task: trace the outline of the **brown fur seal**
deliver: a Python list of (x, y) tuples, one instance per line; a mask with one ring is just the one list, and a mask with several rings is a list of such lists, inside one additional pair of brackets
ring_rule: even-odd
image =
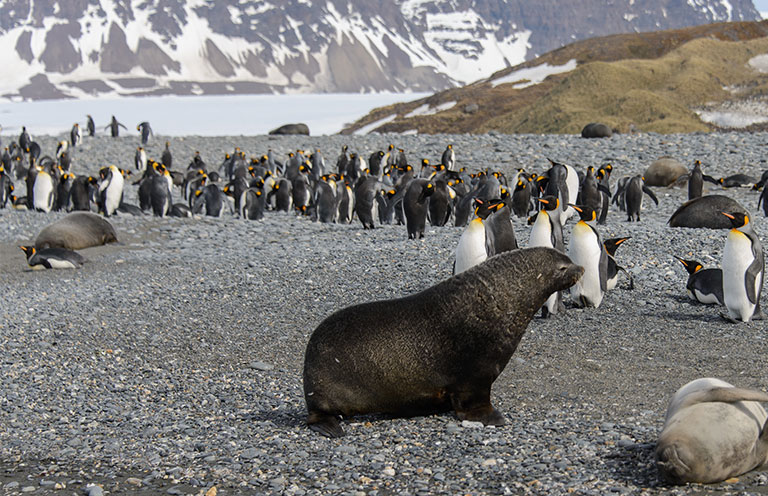
[(572, 286), (583, 273), (583, 268), (572, 263), (567, 256), (551, 248), (529, 248), (505, 252), (419, 293), (397, 299), (360, 304), (343, 309), (326, 318), (311, 335), (306, 351), (304, 371), (304, 388), (310, 428), (332, 438), (344, 435), (337, 416), (384, 412), (402, 417), (455, 410), (459, 419), (501, 426), (505, 419), (490, 403), (491, 386), (511, 358), (529, 322), (551, 294)]
[(670, 227), (708, 228), (713, 229), (732, 229), (731, 221), (720, 213), (724, 212), (731, 212), (747, 213), (746, 209), (737, 201), (729, 197), (721, 195), (706, 195), (683, 203), (673, 214), (668, 221)]
[(42, 229), (35, 242), (35, 249), (40, 250), (47, 248), (63, 248), (71, 250), (75, 250), (117, 242), (115, 230), (109, 222), (100, 216), (87, 212), (74, 212)]
[(737, 388), (727, 382), (713, 378), (702, 378), (689, 382), (674, 394), (667, 412), (664, 427), (660, 435), (656, 450), (657, 466), (662, 477), (671, 483), (682, 484), (690, 482), (711, 483), (722, 481), (768, 464), (768, 431), (765, 427), (766, 411), (758, 402), (768, 402), (768, 394), (759, 391)]
[(670, 157), (661, 157), (650, 165), (643, 174), (646, 186), (661, 186), (666, 187), (671, 185), (677, 181), (682, 176), (688, 174), (688, 169), (678, 161)]
[(581, 134), (581, 138), (608, 138), (612, 136), (613, 132), (611, 128), (605, 124), (601, 123), (589, 123), (582, 129)]

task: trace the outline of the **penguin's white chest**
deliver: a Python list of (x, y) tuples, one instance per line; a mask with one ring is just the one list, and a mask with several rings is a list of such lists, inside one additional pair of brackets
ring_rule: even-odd
[(600, 305), (603, 295), (600, 283), (600, 274), (599, 265), (601, 253), (601, 249), (598, 238), (590, 227), (582, 221), (574, 227), (569, 246), (569, 256), (574, 263), (584, 268), (584, 274), (570, 289), (571, 297), (577, 300), (586, 299), (588, 304), (595, 307)]
[(35, 178), (33, 189), (34, 208), (46, 212), (50, 212), (53, 207), (53, 181), (50, 175), (40, 171)]
[(528, 246), (531, 247), (553, 247), (552, 240), (552, 228), (550, 222), (549, 215), (543, 210), (539, 212), (539, 213), (533, 226), (530, 236)]
[(110, 216), (116, 211), (120, 204), (122, 197), (124, 182), (122, 175), (119, 171), (117, 173), (113, 172), (110, 180), (106, 187), (105, 194), (105, 208)]
[(487, 254), (485, 244), (485, 229), (480, 219), (474, 219), (469, 225), (462, 235), (459, 241), (456, 252), (456, 258), (454, 270), (454, 274), (458, 274), (482, 262), (487, 258)]
[[(746, 271), (754, 260), (751, 241), (748, 236), (735, 229), (729, 232), (724, 249), (722, 266), (724, 302), (731, 317), (745, 322), (750, 320), (754, 312), (756, 305), (749, 301), (746, 288)], [(762, 285), (762, 273), (755, 281), (756, 285)], [(759, 286), (754, 293), (759, 295)]]

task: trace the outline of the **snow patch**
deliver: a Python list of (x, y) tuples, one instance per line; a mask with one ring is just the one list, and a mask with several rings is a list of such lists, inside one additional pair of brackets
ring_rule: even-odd
[(541, 83), (547, 77), (551, 75), (569, 72), (575, 69), (577, 64), (575, 59), (571, 59), (565, 64), (558, 66), (552, 66), (546, 63), (533, 67), (520, 69), (509, 74), (490, 81), (494, 88), (502, 84), (513, 83), (517, 83), (512, 87), (519, 89)]
[(456, 105), (456, 101), (450, 101), (438, 105), (433, 107), (429, 104), (424, 104), (418, 107), (410, 112), (403, 117), (408, 118), (419, 116), (431, 115), (450, 109)]
[(353, 133), (356, 135), (364, 135), (369, 133), (382, 125), (392, 121), (398, 116), (394, 114), (373, 122), (360, 128)]
[(716, 125), (720, 127), (735, 128), (744, 128), (757, 123), (768, 122), (768, 115), (761, 115), (757, 113), (749, 112), (719, 111), (698, 111), (697, 113), (702, 121)]
[(763, 54), (755, 56), (748, 61), (748, 65), (759, 72), (764, 73), (768, 73), (768, 54)]

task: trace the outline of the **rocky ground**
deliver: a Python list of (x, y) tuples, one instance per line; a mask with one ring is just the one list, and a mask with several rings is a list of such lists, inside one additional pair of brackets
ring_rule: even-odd
[[(429, 228), (424, 240), (408, 241), (404, 226), (387, 226), (364, 232), (359, 223), (327, 226), (288, 214), (269, 213), (262, 222), (233, 218), (161, 219), (121, 215), (112, 219), (122, 243), (82, 251), (89, 261), (81, 270), (29, 271), (18, 245), (33, 240), (40, 228), (64, 215), (0, 209), (0, 444), (0, 494), (260, 494), (689, 494), (768, 493), (768, 476), (756, 472), (722, 484), (669, 487), (658, 481), (652, 453), (671, 393), (696, 377), (715, 376), (744, 387), (765, 389), (768, 345), (764, 323), (728, 324), (719, 317), (719, 308), (694, 304), (684, 293), (687, 274), (672, 255), (699, 259), (707, 266), (719, 265), (727, 231), (667, 228), (666, 221), (686, 196), (685, 190), (657, 188), (658, 207), (647, 201), (640, 223), (629, 223), (614, 209), (600, 230), (604, 238), (631, 234), (616, 256), (636, 280), (632, 291), (624, 278), (598, 309), (574, 309), (548, 320), (534, 319), (503, 375), (495, 382), (491, 399), (508, 420), (506, 427), (483, 427), (459, 421), (451, 414), (402, 419), (373, 416), (345, 420), (346, 438), (328, 440), (306, 429), (302, 382), (303, 353), (310, 333), (330, 313), (350, 304), (414, 293), (448, 277), (461, 227)], [(582, 167), (612, 162), (616, 177), (643, 171), (657, 156), (670, 155), (687, 165), (700, 158), (707, 173), (717, 177), (740, 171), (759, 177), (765, 168), (766, 133), (619, 136), (597, 141), (568, 136), (382, 136), (173, 138), (175, 169), (184, 168), (196, 149), (214, 166), (237, 145), (251, 154), (320, 148), (332, 166), (343, 143), (367, 155), (392, 143), (407, 150), (413, 164), (423, 157), (438, 159), (447, 142), (454, 144), (461, 167), (545, 170), (547, 156)], [(74, 172), (94, 172), (102, 164), (132, 167), (135, 138), (91, 138), (75, 154)], [(726, 191), (754, 212), (756, 232), (768, 240), (768, 225), (755, 208), (758, 194), (744, 189)], [(521, 219), (515, 220), (517, 238), (525, 246), (530, 228)], [(44, 150), (52, 153), (57, 137), (41, 137)], [(160, 157), (161, 140), (149, 147), (151, 156)], [(127, 186), (126, 199), (135, 203), (136, 186)]]

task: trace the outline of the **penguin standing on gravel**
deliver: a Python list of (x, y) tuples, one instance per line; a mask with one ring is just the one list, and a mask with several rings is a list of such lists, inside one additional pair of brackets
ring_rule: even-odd
[(124, 183), (124, 179), (120, 170), (114, 165), (101, 168), (99, 174), (101, 179), (99, 185), (99, 205), (103, 214), (108, 217), (113, 215), (122, 202)]
[(87, 123), (86, 127), (88, 134), (88, 136), (92, 137), (95, 136), (95, 124), (93, 119), (91, 115), (89, 114), (85, 117), (87, 117)]
[(328, 178), (325, 180), (321, 179), (315, 186), (314, 195), (314, 215), (316, 219), (323, 223), (334, 223), (338, 214), (336, 191), (336, 184), (332, 179)]
[(462, 234), (457, 245), (453, 269), (453, 274), (456, 275), (468, 269), (485, 261), (488, 257), (486, 245), (486, 232), (484, 224), (484, 220), (490, 213), (490, 203), (482, 200), (476, 199), (474, 203), (476, 216), (468, 225)]
[(142, 146), (148, 144), (149, 137), (153, 135), (153, 132), (150, 125), (148, 121), (144, 121), (137, 125), (137, 129), (140, 133)]
[(134, 161), (136, 169), (142, 173), (146, 170), (147, 166), (147, 158), (145, 149), (141, 146), (138, 146), (134, 156)]
[[(644, 193), (648, 195), (658, 206), (659, 203), (657, 197), (650, 188), (645, 185), (644, 181), (644, 177), (640, 175), (636, 175), (630, 179), (625, 184), (623, 193), (629, 222), (633, 221), (640, 221), (640, 213), (642, 209), (643, 199)], [(617, 195), (619, 194), (617, 189)]]
[(354, 190), (355, 196), (354, 209), (364, 229), (375, 229), (374, 221), (378, 216), (378, 206), (377, 195), (379, 195), (378, 181), (377, 177), (371, 176), (369, 177), (360, 179), (357, 183)]
[(33, 186), (33, 206), (37, 211), (41, 211), (47, 213), (53, 209), (55, 200), (55, 190), (54, 181), (52, 176), (47, 169), (43, 168), (38, 170), (35, 176)]
[(72, 128), (70, 132), (70, 140), (73, 147), (81, 146), (82, 141), (82, 133), (80, 128), (79, 123), (75, 123)]
[(699, 160), (695, 160), (693, 170), (689, 173), (688, 188), (688, 199), (689, 201), (702, 196), (703, 192), (703, 182), (706, 181), (716, 184), (719, 182), (712, 177), (704, 174)]
[(764, 257), (761, 244), (751, 225), (748, 214), (736, 212), (730, 213), (722, 212), (725, 216), (729, 218), (733, 227), (728, 235), (723, 253), (722, 269), (723, 277), (723, 295), (727, 313), (722, 316), (733, 323), (739, 320), (746, 322), (752, 319), (762, 319), (763, 315), (760, 308), (760, 297), (762, 289), (764, 276)]
[(434, 191), (434, 184), (426, 179), (418, 178), (412, 180), (408, 183), (403, 201), (403, 212), (405, 216), (407, 230), (409, 239), (419, 239), (423, 238), (427, 219), (429, 198)]
[[(560, 219), (562, 211), (559, 202), (559, 198), (552, 195), (546, 195), (538, 200), (543, 206), (536, 217), (529, 239), (528, 247), (550, 247), (564, 253), (564, 246), (562, 226)], [(562, 292), (557, 291), (549, 297), (542, 308), (542, 317), (546, 319), (550, 315), (562, 312), (565, 308), (562, 302)]]
[[(170, 150), (170, 142), (166, 141), (164, 149), (161, 156), (161, 162), (166, 168), (170, 169), (172, 166), (172, 154)], [(200, 154), (195, 154), (195, 160), (199, 155)]]
[(225, 196), (216, 184), (209, 184), (204, 188), (195, 192), (196, 197), (193, 205), (192, 212), (195, 214), (200, 214), (205, 207), (205, 215), (213, 217), (221, 217), (223, 213), (223, 209), (225, 198)]
[(604, 241), (603, 244), (606, 250), (608, 256), (607, 275), (607, 290), (614, 290), (618, 283), (618, 276), (619, 272), (623, 272), (629, 277), (629, 289), (634, 289), (634, 282), (632, 276), (622, 267), (616, 262), (615, 255), (619, 246), (631, 237), (620, 237), (618, 238), (611, 238)]
[(531, 192), (533, 188), (528, 178), (521, 174), (519, 176), (512, 194), (512, 209), (515, 215), (523, 218), (527, 217), (531, 209)]
[(693, 260), (686, 260), (678, 257), (674, 257), (684, 266), (689, 275), (686, 285), (686, 289), (689, 296), (693, 299), (704, 304), (713, 304), (724, 305), (723, 284), (723, 273), (721, 269), (717, 268), (712, 268), (704, 269), (700, 262)]
[(126, 126), (119, 122), (117, 120), (113, 114), (110, 124), (106, 125), (104, 130), (109, 129), (112, 137), (114, 138), (119, 137), (119, 127), (122, 127), (127, 130)]
[(583, 307), (599, 307), (607, 287), (607, 273), (608, 257), (607, 252), (594, 225), (597, 220), (596, 212), (592, 208), (584, 206), (573, 206), (580, 216), (580, 221), (574, 226), (570, 240), (568, 254), (574, 264), (584, 266), (584, 274), (570, 289), (571, 297)]
[(81, 255), (74, 251), (61, 248), (46, 248), (38, 251), (34, 246), (20, 246), (21, 250), (26, 254), (28, 264), (33, 270), (46, 269), (67, 269), (80, 268), (86, 260)]
[(445, 166), (448, 171), (456, 171), (456, 162), (454, 150), (452, 144), (448, 144), (445, 150), (442, 155), (441, 162)]

